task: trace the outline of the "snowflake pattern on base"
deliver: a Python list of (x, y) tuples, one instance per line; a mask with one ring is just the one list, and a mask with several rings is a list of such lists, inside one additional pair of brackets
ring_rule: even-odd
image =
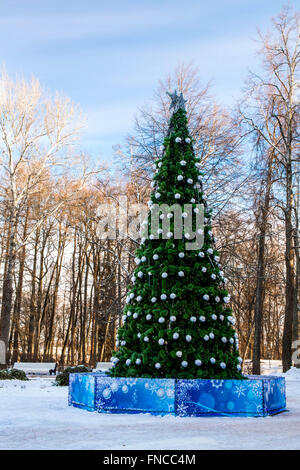
[(275, 414), (286, 410), (285, 381), (284, 377), (254, 376), (247, 376), (248, 380), (221, 380), (195, 379), (191, 380), (138, 378), (110, 377), (105, 374), (89, 373), (87, 374), (70, 374), (69, 397), (69, 405), (103, 413), (147, 413), (163, 415), (168, 414), (180, 416), (265, 416)]

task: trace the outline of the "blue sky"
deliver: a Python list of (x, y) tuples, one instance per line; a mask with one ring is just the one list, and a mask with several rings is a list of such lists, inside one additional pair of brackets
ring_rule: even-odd
[[(1, 61), (6, 67), (10, 75), (37, 76), (45, 87), (52, 91), (58, 90), (79, 104), (87, 117), (87, 127), (81, 141), (82, 148), (90, 153), (94, 159), (111, 160), (113, 145), (121, 143), (132, 127), (134, 115), (138, 107), (150, 99), (159, 79), (165, 77), (180, 62), (192, 62), (200, 68), (203, 82), (213, 79), (212, 92), (219, 102), (230, 105), (238, 95), (246, 77), (248, 68), (257, 68), (257, 60), (254, 55), (257, 45), (254, 41), (257, 27), (267, 31), (272, 16), (276, 16), (286, 1), (280, 0), (94, 0), (0, 0), (0, 33)], [(300, 1), (294, 0), (291, 4), (299, 7)]]

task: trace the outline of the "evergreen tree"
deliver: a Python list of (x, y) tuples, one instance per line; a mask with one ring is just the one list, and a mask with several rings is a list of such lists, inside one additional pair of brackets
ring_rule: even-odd
[[(234, 322), (231, 310), (228, 305), (230, 298), (225, 287), (225, 279), (219, 263), (219, 255), (215, 248), (211, 224), (211, 213), (208, 209), (202, 189), (201, 177), (187, 125), (187, 119), (183, 97), (175, 92), (171, 94), (173, 113), (171, 117), (168, 134), (164, 142), (162, 157), (155, 162), (155, 173), (152, 184), (153, 188), (149, 205), (148, 226), (151, 236), (142, 238), (141, 244), (136, 253), (136, 267), (132, 279), (132, 285), (129, 289), (123, 317), (123, 325), (119, 328), (117, 343), (118, 351), (114, 352), (112, 376), (126, 377), (180, 378), (184, 379), (201, 378), (219, 379), (242, 378), (237, 336), (233, 328)], [(166, 204), (171, 207), (174, 203), (180, 203), (181, 217), (185, 218), (184, 204), (190, 204), (195, 214), (199, 211), (199, 204), (203, 204), (204, 209), (203, 244), (200, 249), (186, 250), (186, 242), (190, 238), (185, 225), (180, 239), (175, 237), (175, 217), (171, 211), (160, 214), (157, 233), (153, 232), (153, 210), (157, 204)], [(171, 226), (166, 236), (162, 237), (162, 227), (167, 218)], [(193, 217), (193, 231), (197, 228)]]

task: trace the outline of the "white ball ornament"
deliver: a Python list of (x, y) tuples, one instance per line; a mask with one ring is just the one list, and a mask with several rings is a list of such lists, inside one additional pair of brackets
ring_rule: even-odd
[(214, 281), (216, 279), (216, 275), (213, 273), (211, 276), (211, 277)]
[(162, 234), (163, 232), (164, 231), (160, 228), (158, 229), (157, 230), (157, 234)]
[(185, 212), (183, 212), (182, 215), (183, 218), (187, 218), (188, 216), (189, 215)]
[(156, 297), (152, 297), (151, 300), (152, 303), (156, 303), (157, 299)]
[(193, 184), (193, 180), (190, 178), (188, 178), (187, 181), (188, 184)]
[(176, 137), (175, 140), (176, 143), (180, 143), (181, 142), (181, 138), (180, 137)]
[(176, 331), (173, 335), (173, 339), (177, 340), (179, 337), (179, 335)]
[(177, 178), (178, 181), (182, 181), (183, 179), (183, 175), (178, 175)]
[(171, 322), (175, 322), (176, 320), (176, 316), (171, 316), (170, 319)]
[(165, 279), (166, 277), (167, 279), (168, 275), (166, 272), (163, 272), (161, 276), (161, 277)]
[(173, 213), (168, 213), (167, 216), (168, 219), (171, 219), (173, 217)]
[(141, 359), (137, 358), (139, 359), (136, 359), (135, 363), (137, 364), (135, 365), (140, 365), (141, 363)]
[(208, 254), (213, 254), (213, 249), (211, 248), (210, 247), (207, 251)]
[(203, 229), (198, 229), (197, 232), (199, 235), (203, 235), (204, 232)]
[(156, 369), (160, 369), (161, 368), (161, 364), (160, 363), (156, 363), (155, 366)]
[(226, 368), (226, 364), (223, 362), (221, 362), (220, 365), (221, 368), (224, 369)]
[(196, 323), (197, 318), (195, 316), (191, 316), (190, 319), (190, 321), (194, 323), (195, 321)]
[(176, 294), (175, 293), (171, 293), (170, 296), (170, 297), (172, 300), (176, 298)]
[(182, 166), (186, 166), (186, 161), (182, 160), (181, 162), (180, 160), (180, 165)]
[(196, 360), (195, 361), (195, 365), (198, 366), (198, 367), (202, 365), (202, 361), (198, 359)]
[(203, 299), (207, 301), (209, 300), (209, 296), (210, 295), (206, 294), (204, 296), (203, 294)]
[(161, 300), (166, 300), (167, 299), (167, 295), (165, 294), (163, 294), (160, 296)]
[(221, 297), (217, 296), (216, 295), (215, 300), (217, 303), (220, 302), (220, 298)]
[(182, 196), (178, 193), (177, 193), (174, 195), (175, 199), (180, 199), (181, 197)]
[(180, 358), (181, 356), (182, 358), (182, 351), (177, 351), (176, 354), (176, 356)]
[(208, 272), (207, 271), (207, 268), (206, 267), (202, 267), (201, 271), (204, 273)]
[(239, 365), (237, 365), (237, 370), (240, 371), (241, 370), (241, 366)]
[(158, 254), (154, 254), (153, 256), (153, 260), (158, 260), (159, 259), (159, 255)]
[(227, 342), (227, 338), (226, 337), (222, 337), (221, 340), (224, 344), (225, 343)]
[(219, 256), (215, 256), (214, 259), (217, 263), (218, 262), (220, 261), (220, 257)]
[(185, 137), (185, 142), (188, 143), (192, 142), (191, 141), (191, 139), (187, 137), (186, 139)]
[(241, 362), (243, 361), (241, 357), (238, 357), (238, 358), (239, 363), (243, 363)]
[(181, 257), (181, 259), (184, 258), (185, 254), (182, 252), (181, 251), (178, 255), (180, 259)]
[(212, 317), (210, 317), (214, 320), (217, 320), (217, 315), (216, 314), (212, 314)]
[(131, 300), (135, 297), (134, 293), (130, 293), (129, 297)]
[(224, 297), (223, 299), (224, 303), (229, 303), (230, 301), (230, 297)]
[(149, 237), (150, 240), (153, 240), (154, 239), (154, 235), (152, 234), (150, 234)]
[(182, 361), (181, 364), (182, 367), (186, 368), (188, 364), (187, 361)]
[(209, 336), (207, 335), (205, 335), (204, 338), (205, 341), (209, 341)]
[(210, 360), (211, 364), (215, 364), (216, 363), (216, 359), (212, 357), (211, 359), (210, 357)]
[(205, 316), (201, 315), (199, 318), (199, 319), (201, 322), (205, 322), (206, 320)]
[(184, 235), (186, 239), (190, 239), (190, 234), (189, 233), (185, 233)]
[(234, 344), (234, 339), (232, 338), (230, 338), (229, 341), (231, 344)]
[(134, 313), (133, 316), (134, 319), (137, 319), (138, 317), (138, 313)]
[(155, 198), (158, 199), (161, 197), (161, 194), (158, 192), (155, 193)]
[(142, 298), (142, 296), (139, 296), (135, 299), (139, 302), (141, 302)]
[(141, 261), (144, 262), (146, 261), (146, 256), (142, 256)]
[(190, 201), (193, 205), (196, 201), (193, 197)]
[(143, 272), (141, 271), (140, 270), (137, 274), (138, 277), (141, 278), (143, 277)]
[(123, 322), (126, 321), (127, 317), (127, 315), (123, 315), (122, 318)]
[(128, 367), (131, 363), (131, 360), (129, 359), (126, 360), (126, 364)]
[(200, 251), (198, 254), (199, 257), (204, 258), (205, 256), (204, 252)]
[(223, 315), (219, 315), (221, 316), (219, 317), (222, 322), (224, 320), (224, 316)]
[(126, 341), (124, 340), (121, 341), (121, 346), (125, 346), (126, 345)]
[(186, 340), (187, 342), (191, 342), (192, 341), (192, 337), (190, 335), (186, 335)]
[(160, 317), (158, 321), (160, 324), (164, 323), (165, 322), (165, 318), (164, 317)]
[(172, 232), (167, 232), (167, 238), (172, 238), (173, 234)]
[(164, 219), (165, 215), (164, 214), (160, 214), (159, 218), (162, 220)]
[(214, 339), (214, 335), (212, 332), (210, 333), (209, 334), (210, 339)]
[(159, 345), (164, 345), (164, 341), (165, 342), (163, 338), (160, 338), (158, 341)]
[(199, 208), (194, 208), (193, 211), (194, 213), (198, 214), (199, 212)]
[(151, 320), (152, 319), (152, 315), (151, 314), (147, 314), (146, 316), (146, 320)]
[(145, 336), (144, 338), (144, 342), (149, 342), (149, 337)]
[(135, 262), (138, 266), (140, 264), (141, 260), (140, 259), (136, 257), (135, 260)]
[(141, 337), (141, 333), (138, 333), (137, 336), (139, 339)]
[(184, 272), (183, 271), (179, 271), (178, 274), (179, 277), (184, 277)]

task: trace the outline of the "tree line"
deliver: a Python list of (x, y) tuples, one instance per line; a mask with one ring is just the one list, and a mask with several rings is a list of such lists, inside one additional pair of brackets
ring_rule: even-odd
[(210, 85), (202, 83), (200, 71), (193, 64), (180, 64), (170, 76), (160, 82), (150, 103), (139, 110), (135, 119), (135, 129), (124, 144), (115, 147), (115, 172), (113, 177), (80, 152), (80, 137), (83, 121), (80, 111), (69, 99), (58, 95), (50, 96), (44, 93), (38, 80), (11, 80), (3, 70), (0, 79), (0, 252), (1, 309), (0, 336), (7, 348), (7, 361), (12, 363), (18, 360), (54, 360), (62, 364), (94, 364), (111, 356), (134, 263), (134, 254), (138, 241), (129, 236), (107, 239), (99, 231), (99, 208), (104, 201), (114, 203), (120, 195), (126, 196), (129, 204), (146, 203), (150, 194), (153, 163), (160, 153), (169, 118), (169, 100), (165, 92), (177, 88), (186, 97), (189, 125), (203, 174), (203, 186), (214, 215), (214, 230), (230, 292), (240, 340), (241, 357), (253, 359), (253, 373), (260, 373), (260, 358), (282, 359), (284, 371), (292, 365), (293, 342), (299, 338), (299, 134), (300, 88), (299, 74), (300, 48), (299, 14), (286, 7), (273, 21), (271, 33), (259, 35), (261, 64), (260, 70), (249, 73), (242, 95), (232, 110), (216, 104)]

